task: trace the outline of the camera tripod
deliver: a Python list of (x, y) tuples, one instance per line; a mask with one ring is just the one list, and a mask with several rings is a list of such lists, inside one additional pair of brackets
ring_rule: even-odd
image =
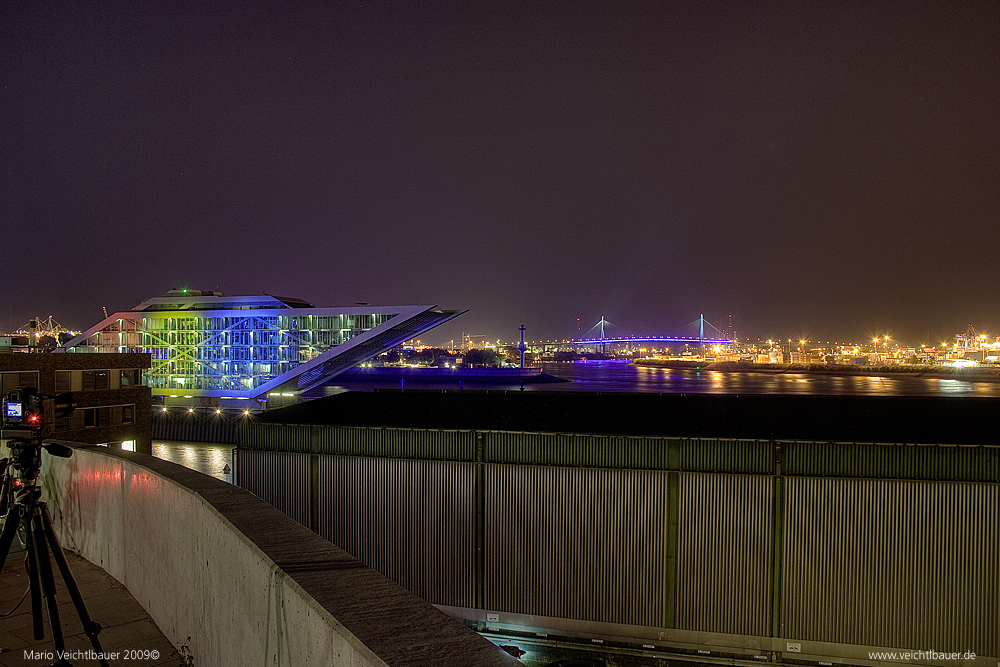
[(20, 528), (26, 536), (26, 562), (30, 594), (34, 639), (39, 640), (44, 638), (42, 603), (44, 597), (57, 660), (52, 667), (72, 667), (66, 658), (66, 648), (56, 599), (55, 582), (50, 555), (55, 561), (87, 635), (102, 667), (109, 667), (98, 636), (102, 628), (90, 616), (54, 530), (47, 504), (40, 500), (41, 489), (38, 483), (42, 448), (54, 456), (67, 457), (72, 455), (72, 449), (53, 443), (43, 445), (41, 439), (26, 439), (16, 438), (7, 443), (11, 450), (10, 462), (4, 471), (4, 492), (9, 495), (6, 519), (0, 532), (0, 572), (2, 570), (15, 536)]

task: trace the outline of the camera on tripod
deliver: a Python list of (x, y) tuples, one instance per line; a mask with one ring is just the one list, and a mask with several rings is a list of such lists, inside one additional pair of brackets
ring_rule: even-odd
[(72, 391), (55, 395), (41, 395), (32, 387), (13, 389), (4, 397), (2, 430), (0, 428), (0, 437), (7, 439), (17, 439), (38, 440), (50, 437), (54, 434), (56, 420), (71, 415), (75, 407)]
[(43, 616), (43, 598), (55, 649), (60, 658), (56, 665), (69, 667), (70, 663), (65, 659), (65, 641), (56, 598), (56, 590), (51, 558), (55, 561), (101, 667), (110, 667), (98, 636), (102, 628), (89, 614), (55, 532), (47, 505), (41, 498), (40, 474), (43, 449), (51, 455), (67, 458), (74, 452), (71, 448), (59, 443), (44, 444), (43, 440), (54, 433), (56, 420), (70, 415), (75, 407), (72, 392), (52, 396), (42, 395), (36, 389), (23, 387), (10, 391), (3, 399), (1, 437), (8, 440), (9, 458), (0, 459), (0, 507), (3, 511), (0, 533), (0, 573), (4, 568), (15, 536), (23, 536), (21, 541), (27, 552), (26, 569), (29, 580), (34, 638), (38, 640), (44, 639)]

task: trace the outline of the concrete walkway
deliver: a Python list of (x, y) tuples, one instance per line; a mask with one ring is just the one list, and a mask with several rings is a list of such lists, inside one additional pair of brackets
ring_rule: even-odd
[[(110, 665), (133, 665), (137, 667), (183, 667), (188, 664), (164, 636), (126, 588), (100, 568), (67, 550), (66, 555), (90, 615), (104, 627), (99, 638), (106, 654), (118, 653), (118, 659), (109, 659)], [(44, 615), (44, 639), (39, 641), (33, 638), (30, 595), (12, 615), (0, 618), (0, 667), (39, 667), (56, 662), (47, 615)], [(54, 561), (53, 566), (57, 588), (56, 595), (67, 651), (80, 653), (77, 657), (71, 654), (69, 662), (75, 667), (98, 665), (97, 659), (87, 659), (84, 652), (93, 650), (90, 640), (83, 632), (81, 623)], [(15, 540), (0, 577), (0, 615), (9, 612), (29, 587), (24, 563), (25, 552)], [(40, 652), (42, 657), (33, 657), (25, 654), (32, 651)], [(125, 656), (124, 651), (134, 651), (133, 655)]]

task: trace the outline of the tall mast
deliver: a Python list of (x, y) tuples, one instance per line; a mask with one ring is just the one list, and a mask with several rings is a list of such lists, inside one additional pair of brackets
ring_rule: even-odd
[(523, 369), (524, 367), (524, 358), (525, 346), (524, 339), (525, 325), (522, 323), (519, 328), (520, 332), (520, 342), (518, 347), (520, 354), (520, 368)]

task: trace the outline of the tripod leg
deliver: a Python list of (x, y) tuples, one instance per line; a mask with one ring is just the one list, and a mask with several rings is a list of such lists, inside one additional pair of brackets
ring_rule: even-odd
[[(65, 655), (65, 646), (55, 592), (55, 584), (44, 535), (41, 509), (37, 507), (32, 508), (30, 532), (29, 537), (33, 547), (35, 561), (42, 595), (45, 599), (46, 606), (48, 613), (53, 643), (57, 655)], [(36, 636), (36, 640), (42, 638)]]
[(7, 515), (3, 524), (3, 528), (0, 532), (0, 572), (2, 572), (5, 562), (21, 521), (25, 520), (23, 514), (24, 508), (18, 505), (14, 505), (9, 507)]
[[(96, 653), (100, 656), (104, 654), (102, 646), (98, 636), (102, 629), (101, 625), (92, 619), (90, 615), (54, 530), (50, 514), (45, 503), (39, 503), (42, 516), (42, 523), (50, 549), (75, 606), (85, 632), (90, 639)], [(102, 656), (99, 660), (102, 667), (109, 667), (108, 663)]]
[(34, 639), (39, 640), (44, 639), (44, 630), (42, 616), (42, 605), (39, 581), (36, 550), (35, 552), (34, 544), (30, 538), (30, 529), (27, 544), (26, 568), (28, 576), (33, 627)]

